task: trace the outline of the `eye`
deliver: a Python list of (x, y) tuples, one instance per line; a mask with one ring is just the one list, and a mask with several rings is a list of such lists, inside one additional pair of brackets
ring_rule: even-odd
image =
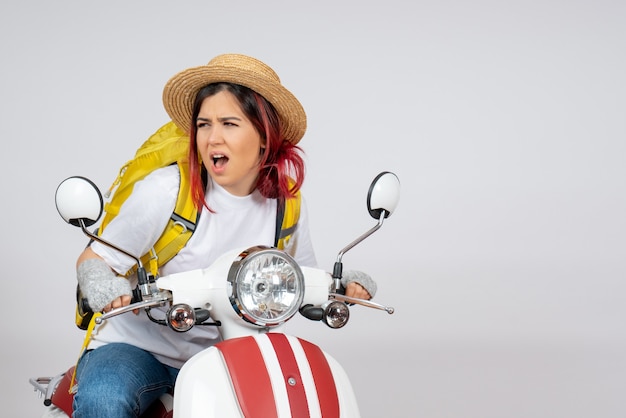
[(210, 125), (209, 121), (202, 119), (198, 119), (196, 122), (196, 128), (198, 129), (210, 126)]

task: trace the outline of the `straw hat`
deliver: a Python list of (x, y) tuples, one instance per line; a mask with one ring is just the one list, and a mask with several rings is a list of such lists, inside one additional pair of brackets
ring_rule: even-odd
[(179, 73), (170, 79), (164, 87), (163, 96), (163, 101), (165, 109), (176, 125), (187, 133), (192, 123), (192, 106), (198, 91), (206, 85), (217, 82), (230, 82), (248, 87), (261, 95), (275, 107), (281, 122), (281, 130), (284, 138), (295, 144), (299, 142), (306, 130), (306, 115), (302, 106), (295, 96), (282, 85), (278, 76), (269, 66), (254, 58), (239, 54), (223, 54), (214, 58), (206, 65), (190, 68)]

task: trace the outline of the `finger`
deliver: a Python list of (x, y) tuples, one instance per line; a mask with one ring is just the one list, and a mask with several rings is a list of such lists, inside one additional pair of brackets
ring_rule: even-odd
[(346, 292), (346, 296), (363, 299), (370, 299), (371, 297), (368, 291), (359, 284), (355, 282), (352, 282), (347, 285)]
[(361, 299), (370, 299), (371, 297), (369, 293), (365, 288), (360, 285), (357, 285), (358, 291), (357, 289), (358, 294)]
[(111, 307), (114, 309), (118, 308), (122, 306), (122, 299), (119, 297), (115, 299), (111, 302)]
[(358, 289), (356, 284), (354, 283), (349, 283), (346, 288), (346, 296), (353, 297), (357, 297), (357, 291)]
[(120, 297), (121, 301), (121, 306), (126, 306), (130, 304), (132, 300), (132, 297), (129, 295), (124, 295)]

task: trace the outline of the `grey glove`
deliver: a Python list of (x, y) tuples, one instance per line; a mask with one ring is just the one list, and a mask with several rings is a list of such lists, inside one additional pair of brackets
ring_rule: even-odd
[(77, 267), (77, 275), (78, 283), (83, 294), (86, 298), (91, 309), (95, 312), (100, 312), (107, 305), (117, 298), (124, 295), (131, 295), (132, 293), (129, 281), (125, 277), (117, 276), (103, 260), (98, 258), (92, 258), (84, 261)]
[(357, 283), (367, 290), (371, 297), (373, 298), (377, 290), (377, 285), (375, 281), (367, 274), (363, 272), (354, 270), (350, 270), (343, 272), (343, 276), (341, 281), (344, 288), (347, 287), (348, 283), (355, 282)]

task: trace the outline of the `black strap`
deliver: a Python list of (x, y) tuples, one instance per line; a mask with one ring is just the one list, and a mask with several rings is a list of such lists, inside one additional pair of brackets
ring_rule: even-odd
[(274, 247), (278, 247), (278, 243), (281, 238), (281, 232), (283, 220), (285, 212), (285, 199), (279, 199), (277, 203), (277, 212), (276, 221), (275, 234)]
[(182, 225), (188, 230), (192, 232), (192, 233), (195, 232), (196, 224), (177, 214), (178, 213), (173, 213), (171, 217), (172, 221), (173, 221)]

